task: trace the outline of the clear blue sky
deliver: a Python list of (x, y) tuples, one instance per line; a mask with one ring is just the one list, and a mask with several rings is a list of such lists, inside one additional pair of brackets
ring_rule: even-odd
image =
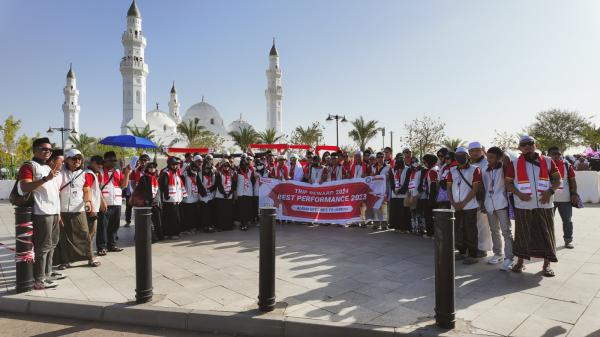
[[(535, 112), (553, 107), (577, 110), (586, 115), (600, 116), (600, 1), (479, 1), (345, 1), (323, 0), (284, 1), (164, 1), (138, 0), (147, 42), (146, 57), (150, 71), (148, 79), (148, 108), (158, 101), (165, 110), (171, 81), (176, 81), (183, 112), (203, 96), (219, 110), (227, 124), (241, 114), (260, 130), (265, 126), (265, 73), (272, 36), (276, 36), (283, 74), (284, 96), (284, 129), (288, 131), (316, 120), (323, 121), (328, 113), (346, 114), (347, 118), (363, 117), (380, 121), (400, 137), (405, 122), (425, 113), (442, 118), (447, 124), (447, 136), (489, 143), (495, 130), (515, 131), (532, 122)], [(81, 95), (81, 131), (96, 136), (118, 134), (121, 121), (122, 101), (119, 61), (123, 53), (120, 41), (130, 0), (91, 1), (71, 0), (44, 1), (22, 0), (0, 0), (0, 119), (11, 113), (23, 121), (25, 133), (43, 132), (50, 126), (62, 126), (62, 91), (69, 62), (73, 62)], [(329, 123), (326, 130), (326, 142), (335, 143), (335, 124)], [(341, 125), (341, 144), (349, 143), (346, 135), (350, 125)], [(373, 145), (382, 144), (380, 136)]]

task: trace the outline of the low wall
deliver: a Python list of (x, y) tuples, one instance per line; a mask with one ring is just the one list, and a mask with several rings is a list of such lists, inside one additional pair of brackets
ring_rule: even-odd
[[(600, 172), (590, 171), (578, 171), (576, 174), (576, 179), (578, 187), (578, 191), (581, 198), (584, 203), (600, 203)], [(11, 190), (14, 184), (14, 180), (0, 180), (0, 200), (8, 199)]]

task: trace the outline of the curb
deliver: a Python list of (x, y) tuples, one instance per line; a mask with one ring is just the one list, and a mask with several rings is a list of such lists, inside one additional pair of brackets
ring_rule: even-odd
[(9, 295), (0, 297), (0, 311), (27, 314), (52, 316), (66, 318), (138, 325), (160, 328), (168, 328), (192, 331), (262, 337), (300, 337), (304, 336), (353, 337), (429, 336), (462, 336), (471, 335), (467, 331), (465, 335), (459, 331), (446, 331), (435, 328), (415, 326), (413, 329), (379, 326), (364, 324), (333, 322), (290, 317), (284, 317), (284, 308), (278, 308), (270, 313), (261, 313), (257, 309), (239, 313), (235, 312), (207, 311), (176, 308), (154, 307), (149, 304), (138, 305), (134, 304), (96, 302), (38, 297), (23, 295)]

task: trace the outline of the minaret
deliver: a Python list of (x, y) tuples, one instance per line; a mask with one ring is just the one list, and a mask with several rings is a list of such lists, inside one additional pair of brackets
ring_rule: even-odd
[(120, 65), (120, 70), (123, 81), (123, 118), (121, 128), (121, 133), (126, 135), (129, 131), (127, 126), (138, 127), (144, 127), (146, 124), (146, 80), (148, 73), (148, 67), (145, 61), (144, 50), (146, 46), (146, 38), (142, 35), (141, 16), (135, 0), (133, 1), (127, 13), (127, 28), (122, 35), (122, 44), (124, 48), (124, 56), (121, 60)]
[(266, 73), (268, 84), (265, 93), (267, 105), (267, 129), (275, 129), (278, 134), (282, 134), (282, 107), (281, 103), (282, 99), (281, 70), (279, 64), (279, 58), (275, 43), (275, 39), (273, 39), (273, 44), (269, 54), (269, 68)]
[[(62, 107), (64, 115), (64, 128), (75, 130), (77, 134), (74, 136), (78, 137), (79, 133), (79, 116), (80, 108), (78, 100), (79, 95), (79, 91), (77, 88), (75, 75), (72, 69), (72, 65), (71, 64), (66, 77), (66, 85), (63, 90), (65, 98)], [(70, 133), (66, 133), (65, 148), (68, 149), (74, 146), (68, 138)]]
[(181, 123), (181, 118), (179, 110), (180, 106), (180, 104), (178, 100), (177, 93), (175, 88), (174, 81), (173, 80), (173, 84), (170, 93), (169, 110), (170, 116), (177, 124)]

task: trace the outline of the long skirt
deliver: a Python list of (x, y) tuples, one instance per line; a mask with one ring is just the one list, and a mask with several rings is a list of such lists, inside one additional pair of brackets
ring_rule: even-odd
[(85, 212), (80, 212), (78, 213), (61, 213), (61, 216), (63, 223), (60, 233), (59, 242), (53, 257), (55, 265), (64, 264), (80, 261), (87, 261), (93, 258), (92, 249), (91, 251), (92, 244), (89, 233), (89, 229), (87, 219)]
[(162, 211), (160, 207), (156, 206), (152, 206), (152, 217), (151, 215), (153, 233), (152, 234), (152, 241), (155, 242), (160, 241), (165, 239), (162, 227), (162, 222), (161, 215)]
[(199, 230), (202, 229), (207, 229), (210, 227), (214, 227), (214, 224), (211, 213), (215, 213), (214, 208), (214, 204), (211, 203), (212, 201), (207, 202), (207, 203), (200, 201), (199, 204), (199, 209), (200, 219), (201, 220), (196, 223), (200, 226), (196, 228)]
[(216, 227), (218, 225), (219, 221), (219, 214), (218, 210), (217, 199), (215, 198), (208, 202), (208, 207), (210, 210), (210, 217), (211, 221), (210, 223), (211, 225)]
[(243, 224), (247, 224), (254, 219), (254, 213), (253, 196), (240, 196), (237, 200), (237, 210), (240, 222)]
[(198, 223), (200, 222), (200, 215), (199, 211), (200, 211), (198, 203), (180, 203), (181, 218), (182, 230), (185, 231), (189, 231), (198, 227)]
[(513, 245), (513, 252), (515, 256), (528, 260), (532, 257), (537, 258), (543, 258), (553, 262), (557, 262), (556, 252), (554, 227), (552, 209), (550, 208), (523, 209), (515, 208), (515, 237)]
[(390, 198), (389, 205), (390, 208), (389, 213), (389, 224), (393, 229), (405, 231), (408, 231), (412, 228), (410, 227), (411, 221), (411, 216), (410, 209), (404, 206), (404, 198)]
[(468, 210), (460, 210), (455, 212), (455, 241), (456, 249), (462, 254), (467, 254), (471, 257), (476, 258), (478, 255), (478, 241), (477, 218), (478, 209), (470, 209)]
[(431, 237), (434, 236), (434, 229), (433, 210), (436, 206), (436, 202), (433, 200), (426, 199), (422, 199), (423, 205), (423, 215), (425, 223), (425, 227), (427, 236)]
[(257, 196), (252, 196), (251, 199), (252, 197), (253, 210), (252, 208), (253, 215), (252, 220), (257, 221), (258, 221), (259, 217), (259, 197)]
[(178, 236), (181, 231), (180, 215), (179, 204), (173, 203), (168, 203), (163, 203), (162, 215), (162, 219), (163, 234), (166, 236)]
[(218, 216), (218, 220), (217, 225), (220, 230), (233, 230), (233, 200), (231, 199), (216, 198), (215, 201), (216, 201)]

